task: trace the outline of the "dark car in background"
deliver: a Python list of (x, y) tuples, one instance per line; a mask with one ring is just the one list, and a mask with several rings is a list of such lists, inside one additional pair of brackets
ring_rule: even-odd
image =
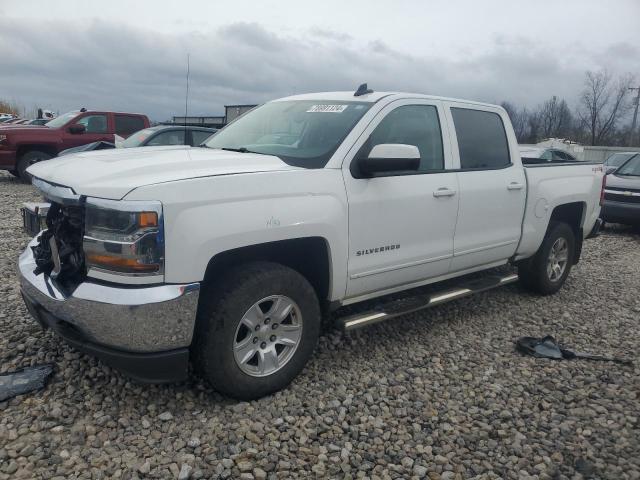
[(618, 223), (637, 226), (640, 226), (640, 153), (635, 153), (624, 163), (613, 172), (606, 177), (606, 187), (604, 191), (604, 200), (601, 215), (602, 219), (606, 222)]
[[(217, 131), (217, 129), (211, 128), (184, 126), (155, 126), (138, 131), (133, 134), (118, 146), (125, 148), (152, 146), (183, 145), (198, 146)], [(113, 148), (117, 148), (115, 144), (111, 142), (100, 141), (85, 145), (68, 149), (61, 152), (59, 156), (75, 153)]]
[(45, 124), (52, 120), (51, 118), (37, 118), (39, 119), (34, 119), (29, 121), (28, 125), (40, 125), (38, 126), (47, 125)]
[(603, 163), (606, 172), (610, 173), (622, 165), (640, 152), (617, 152), (609, 156)]

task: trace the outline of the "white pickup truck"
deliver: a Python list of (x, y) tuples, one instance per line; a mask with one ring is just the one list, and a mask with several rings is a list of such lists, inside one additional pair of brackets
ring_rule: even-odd
[[(46, 220), (47, 228), (33, 239), (19, 259), (22, 294), (32, 315), (76, 347), (94, 354), (137, 379), (158, 382), (184, 379), (190, 357), (199, 371), (221, 392), (244, 400), (259, 397), (285, 387), (301, 370), (314, 350), (323, 317), (343, 306), (378, 297), (373, 309), (350, 307), (350, 315), (337, 320), (347, 331), (520, 279), (524, 286), (543, 294), (555, 293), (563, 284), (572, 266), (579, 260), (583, 240), (597, 233), (603, 182), (602, 166), (583, 162), (523, 165), (506, 110), (494, 105), (415, 94), (373, 92), (364, 88), (357, 91), (299, 95), (265, 103), (224, 128), (199, 147), (155, 147), (82, 153), (30, 166), (33, 183), (51, 203)], [(494, 273), (500, 267), (518, 267), (505, 273)]]

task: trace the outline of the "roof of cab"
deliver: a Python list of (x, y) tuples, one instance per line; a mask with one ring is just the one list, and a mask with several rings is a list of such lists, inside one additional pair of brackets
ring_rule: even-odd
[(503, 108), (497, 105), (484, 102), (480, 102), (468, 100), (428, 95), (415, 93), (393, 92), (379, 92), (375, 91), (371, 93), (358, 96), (354, 96), (354, 91), (340, 91), (336, 92), (323, 92), (302, 94), (281, 98), (273, 101), (310, 100), (347, 101), (364, 102), (375, 103), (386, 97), (393, 97), (394, 99), (411, 98), (417, 98), (421, 99), (445, 101), (463, 103), (496, 108)]

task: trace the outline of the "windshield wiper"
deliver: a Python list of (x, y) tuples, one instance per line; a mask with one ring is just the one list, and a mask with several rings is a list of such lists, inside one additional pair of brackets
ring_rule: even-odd
[(244, 153), (257, 153), (259, 152), (254, 152), (249, 150), (245, 147), (234, 148), (226, 147), (222, 147), (221, 150), (237, 152)]

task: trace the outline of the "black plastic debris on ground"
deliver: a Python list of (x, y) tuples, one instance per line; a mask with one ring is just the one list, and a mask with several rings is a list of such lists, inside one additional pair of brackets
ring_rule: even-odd
[(581, 352), (574, 352), (560, 346), (552, 336), (546, 336), (541, 338), (531, 337), (521, 337), (516, 342), (516, 349), (524, 354), (540, 358), (547, 358), (560, 360), (565, 359), (585, 359), (601, 361), (609, 361), (628, 365), (632, 364), (630, 360)]
[(13, 397), (37, 390), (43, 389), (47, 383), (54, 370), (53, 364), (46, 364), (5, 373), (0, 375), (0, 401), (4, 401)]

